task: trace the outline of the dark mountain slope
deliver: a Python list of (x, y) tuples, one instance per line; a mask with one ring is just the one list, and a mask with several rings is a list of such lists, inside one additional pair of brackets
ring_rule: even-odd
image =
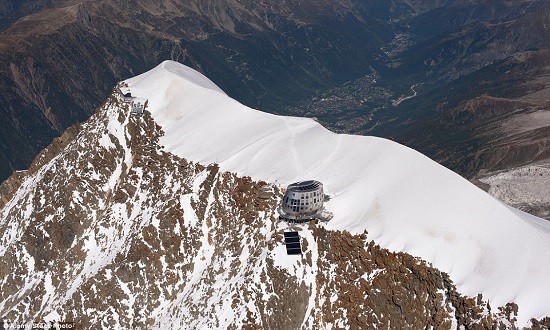
[[(404, 114), (399, 130), (393, 135), (399, 140), (404, 141), (467, 176), (474, 176), (481, 171), (500, 170), (550, 158), (550, 105), (548, 97), (550, 90), (550, 52), (546, 50), (530, 52), (521, 52), (438, 87), (425, 87), (418, 97), (407, 101), (401, 108)], [(405, 123), (406, 118), (417, 118)]]
[[(479, 96), (516, 100), (538, 90), (545, 91), (545, 60), (526, 60), (529, 64), (514, 60), (532, 53), (543, 59), (548, 48), (549, 2), (541, 0), (506, 1), (502, 0), (457, 1), (421, 0), (306, 2), (293, 3), (286, 1), (275, 3), (244, 1), (159, 1), (133, 0), (125, 2), (69, 0), (24, 2), (3, 1), (2, 12), (8, 23), (0, 34), (0, 60), (7, 65), (0, 68), (0, 110), (4, 122), (0, 145), (0, 178), (5, 178), (15, 169), (26, 168), (34, 155), (65, 128), (88, 117), (116, 81), (149, 69), (165, 59), (175, 59), (205, 73), (233, 97), (247, 105), (271, 112), (316, 117), (333, 130), (390, 137), (417, 149), (466, 176), (475, 175), (481, 168), (494, 169), (493, 142), (521, 147), (528, 140), (541, 147), (540, 132), (524, 133), (517, 144), (505, 134), (487, 141), (485, 130), (496, 131), (484, 122), (455, 122), (454, 108), (465, 102), (473, 106)], [(531, 151), (509, 153), (497, 168), (527, 163), (546, 154), (542, 148), (536, 155)], [(504, 74), (507, 66), (518, 78)], [(543, 101), (538, 100), (535, 109), (544, 108)], [(491, 122), (499, 126), (497, 115)], [(441, 133), (445, 138), (434, 138)]]
[[(418, 150), (464, 176), (474, 177), (481, 171), (499, 170), (540, 161), (548, 161), (549, 127), (548, 112), (550, 45), (550, 3), (546, 1), (464, 1), (445, 3), (429, 12), (399, 23), (403, 30), (385, 51), (389, 60), (382, 66), (374, 66), (369, 75), (347, 83), (288, 109), (293, 114), (305, 113), (309, 116), (316, 117), (325, 125), (337, 131), (358, 134), (371, 134), (391, 138)], [(423, 32), (420, 27), (429, 25), (430, 19), (434, 19), (432, 28)], [(444, 22), (450, 23), (452, 17), (456, 21), (445, 27)], [(513, 129), (516, 124), (521, 124), (521, 129)], [(437, 18), (445, 12), (445, 18)]]
[(25, 168), (34, 154), (72, 123), (83, 121), (102, 100), (116, 81), (146, 70), (166, 59), (175, 59), (198, 69), (207, 74), (231, 95), (246, 104), (271, 111), (311, 94), (316, 90), (331, 87), (365, 73), (382, 47), (393, 35), (391, 27), (377, 18), (367, 5), (348, 1), (328, 2), (305, 1), (295, 5), (284, 2), (273, 4), (250, 1), (215, 2), (193, 1), (182, 3), (178, 1), (128, 1), (122, 3), (105, 1), (39, 1), (34, 4), (5, 5), (4, 13), (13, 19), (26, 15), (0, 32), (0, 60), (7, 65), (0, 68), (0, 111), (7, 120), (1, 149), (7, 150), (2, 163), (0, 177), (5, 178), (13, 168)]
[(445, 1), (440, 5), (427, 12), (422, 13), (411, 19), (409, 23), (411, 28), (415, 34), (421, 38), (429, 38), (435, 35), (458, 31), (481, 22), (492, 22), (497, 23), (516, 19), (526, 14), (536, 12), (547, 7), (546, 1), (532, 0), (463, 0), (461, 1), (456, 0), (452, 1)]
[[(537, 11), (526, 13), (514, 19), (506, 19), (498, 21), (484, 20), (469, 25), (464, 28), (431, 38), (416, 45), (402, 54), (403, 62), (403, 67), (419, 74), (426, 75), (432, 79), (444, 79), (450, 81), (458, 78), (463, 75), (477, 71), (497, 61), (508, 58), (519, 52), (541, 50), (550, 48), (550, 4)], [(492, 82), (496, 86), (500, 86), (501, 82), (497, 80)]]

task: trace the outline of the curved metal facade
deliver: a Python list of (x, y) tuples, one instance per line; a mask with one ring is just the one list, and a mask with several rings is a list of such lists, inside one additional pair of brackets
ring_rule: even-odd
[(280, 213), (282, 217), (293, 220), (306, 220), (315, 218), (315, 215), (323, 208), (324, 196), (323, 186), (321, 182), (313, 180), (299, 182), (289, 185), (285, 193), (280, 209)]

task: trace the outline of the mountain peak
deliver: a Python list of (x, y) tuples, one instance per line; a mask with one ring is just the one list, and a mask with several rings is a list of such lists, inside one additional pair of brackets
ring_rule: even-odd
[(204, 88), (220, 92), (220, 93), (225, 94), (225, 92), (221, 89), (207, 77), (195, 70), (178, 62), (170, 60), (165, 60), (154, 70), (152, 72), (156, 70), (162, 70), (176, 75), (182, 79), (189, 81), (189, 82)]

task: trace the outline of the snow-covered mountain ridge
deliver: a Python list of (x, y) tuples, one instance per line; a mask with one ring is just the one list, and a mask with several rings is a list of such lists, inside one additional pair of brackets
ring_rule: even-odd
[[(489, 232), (475, 233), (475, 224), (465, 223), (464, 216), (487, 215), (489, 206), (503, 218), (503, 227), (493, 232), (506, 237), (511, 223), (519, 222), (517, 234), (525, 237), (535, 231), (520, 218), (530, 219), (533, 226), (544, 226), (538, 220), (508, 208), (465, 184), (463, 180), (408, 148), (377, 138), (334, 135), (308, 119), (277, 117), (249, 109), (232, 100), (206, 78), (191, 69), (169, 61), (155, 69), (126, 82), (134, 95), (149, 99), (146, 114), (140, 118), (131, 116), (129, 106), (116, 91), (97, 111), (89, 121), (70, 129), (36, 158), (30, 169), (13, 176), (0, 187), (0, 319), (15, 322), (54, 320), (73, 321), (82, 329), (211, 329), (242, 328), (265, 329), (482, 328), (528, 325), (528, 317), (545, 317), (546, 282), (539, 279), (548, 272), (547, 254), (541, 254), (537, 264), (533, 254), (547, 246), (542, 234), (523, 244), (509, 243), (524, 250), (508, 255), (526, 258), (510, 262), (515, 266), (502, 273), (502, 243)], [(322, 180), (332, 197), (326, 207), (336, 215), (327, 225), (314, 222), (298, 226), (304, 251), (303, 257), (287, 257), (281, 235), (287, 224), (277, 220), (276, 209), (281, 197), (281, 187), (295, 180), (309, 177)], [(479, 280), (480, 272), (488, 281), (529, 280), (493, 293), (495, 286)], [(456, 208), (456, 202), (471, 203), (471, 191), (478, 203), (461, 206), (476, 209), (448, 215), (446, 207)], [(436, 210), (425, 209), (421, 218), (423, 203), (409, 210), (410, 203), (429, 197)], [(550, 318), (529, 324), (535, 329), (549, 328)], [(460, 227), (466, 224), (473, 228), (466, 244)], [(419, 256), (450, 273), (450, 277), (410, 254)], [(499, 305), (495, 297), (513, 294), (517, 295)], [(443, 194), (438, 180), (446, 180), (449, 192)], [(409, 253), (392, 253), (374, 243)], [(440, 227), (430, 222), (432, 217), (440, 215)], [(480, 288), (468, 298), (459, 293)], [(443, 225), (450, 220), (461, 221), (455, 226)], [(457, 201), (444, 199), (462, 192)], [(434, 248), (448, 248), (452, 251), (430, 251)], [(533, 296), (532, 288), (539, 288), (539, 296)], [(527, 272), (516, 269), (522, 262)], [(395, 232), (400, 225), (405, 233)], [(402, 223), (405, 216), (411, 224)], [(457, 276), (473, 269), (473, 273)]]
[(397, 327), (406, 328), (443, 327), (473, 324), (513, 324), (514, 306), (508, 306), (502, 311), (490, 313), (485, 302), (459, 296), (446, 275), (405, 254), (392, 254), (368, 241), (366, 236), (329, 231), (313, 224), (297, 227), (303, 238), (304, 258), (287, 258), (282, 242), (285, 224), (277, 221), (275, 210), (282, 193), (275, 187), (220, 171), (218, 167), (192, 163), (161, 150), (158, 141), (163, 132), (147, 113), (142, 119), (131, 117), (128, 104), (115, 94), (82, 126), (69, 129), (40, 155), (28, 170), (13, 176), (0, 187), (0, 250), (2, 263), (0, 269), (0, 318), (13, 323), (56, 321), (73, 321), (79, 329), (210, 329), (241, 328), (281, 329), (350, 327), (356, 329)]
[(367, 230), (372, 238), (383, 247), (420, 257), (449, 274), (463, 293), (472, 296), (482, 293), (492, 304), (500, 306), (513, 301), (521, 306), (519, 320), (523, 325), (532, 317), (539, 318), (550, 314), (550, 223), (504, 205), (462, 178), (413, 150), (387, 140), (373, 137), (334, 134), (310, 119), (275, 116), (250, 109), (231, 99), (199, 73), (174, 62), (164, 62), (159, 67), (127, 81), (132, 92), (149, 100), (149, 111), (166, 133), (159, 141), (169, 152), (194, 161), (219, 164), (219, 169), (283, 185), (310, 178), (322, 181), (332, 198), (326, 207), (335, 215), (326, 228), (360, 233)]

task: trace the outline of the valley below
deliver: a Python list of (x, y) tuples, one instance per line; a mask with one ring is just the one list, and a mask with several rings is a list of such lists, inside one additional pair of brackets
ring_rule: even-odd
[[(398, 328), (403, 329), (550, 329), (550, 221), (550, 189), (550, 3), (545, 0), (502, 0), (278, 1), (129, 0), (123, 3), (111, 0), (0, 0), (0, 101), (0, 323), (70, 321), (82, 329), (112, 328), (153, 329), (203, 328), (280, 329)], [(323, 181), (327, 193), (326, 208), (336, 216), (330, 222), (286, 223), (276, 213), (288, 183), (311, 179)], [(304, 251), (298, 257), (285, 254), (284, 232), (298, 231)], [(132, 104), (119, 88), (146, 101), (143, 117), (130, 115)]]

